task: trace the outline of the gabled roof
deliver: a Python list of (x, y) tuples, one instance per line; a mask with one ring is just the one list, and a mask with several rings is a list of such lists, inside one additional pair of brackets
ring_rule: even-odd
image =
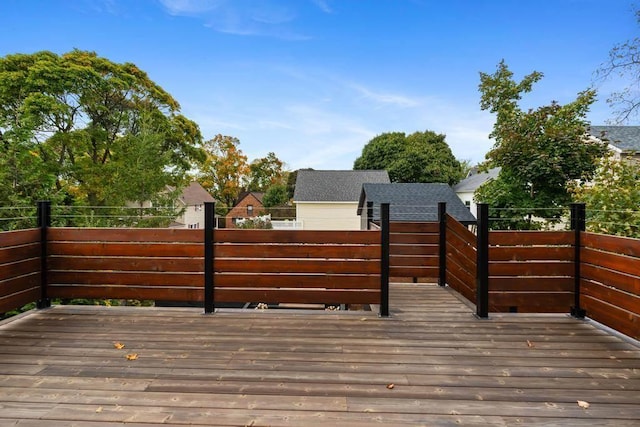
[(465, 223), (476, 223), (475, 218), (449, 185), (444, 183), (394, 183), (392, 184), (363, 184), (358, 207), (358, 215), (366, 214), (366, 202), (373, 202), (373, 220), (378, 221), (380, 217), (380, 203), (390, 203), (390, 221), (438, 221), (438, 202), (446, 202), (448, 213), (459, 221)]
[(202, 204), (205, 202), (215, 202), (215, 200), (198, 182), (194, 181), (189, 184), (183, 191), (179, 198), (186, 206), (193, 206)]
[(293, 198), (295, 202), (358, 202), (363, 183), (390, 183), (387, 171), (383, 170), (299, 170), (297, 174), (296, 185)]
[(490, 169), (488, 172), (478, 172), (470, 174), (453, 187), (454, 193), (462, 193), (473, 192), (490, 179), (496, 179), (501, 169), (500, 167)]
[(239, 195), (239, 196), (234, 206), (238, 205), (244, 199), (249, 196), (253, 196), (258, 202), (262, 204), (263, 202), (264, 192), (244, 192)]
[(590, 126), (589, 130), (589, 134), (614, 146), (623, 152), (640, 152), (640, 126)]

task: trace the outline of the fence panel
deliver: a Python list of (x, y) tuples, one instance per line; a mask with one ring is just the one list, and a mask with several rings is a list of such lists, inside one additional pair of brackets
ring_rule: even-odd
[(581, 269), (581, 302), (589, 317), (636, 339), (640, 339), (640, 240), (628, 238), (590, 233), (585, 233), (582, 238)]
[(407, 278), (411, 278), (416, 282), (420, 281), (431, 282), (437, 281), (439, 273), (439, 255), (438, 251), (439, 233), (438, 222), (391, 222), (390, 227), (390, 274), (392, 280), (401, 281)]
[(27, 230), (0, 232), (0, 313), (5, 313), (23, 306), (39, 299), (40, 295), (41, 277), (40, 271), (41, 263), (40, 229), (29, 229)]
[(572, 232), (558, 231), (491, 231), (489, 235), (489, 293), (490, 311), (499, 312), (568, 312), (573, 300), (574, 253)]
[(470, 301), (475, 303), (476, 296), (476, 266), (477, 262), (476, 255), (476, 236), (465, 226), (447, 214), (446, 224), (447, 248), (447, 275), (446, 280), (448, 285)]
[(48, 241), (49, 267), (48, 277), (50, 298), (77, 298), (130, 299), (168, 301), (203, 301), (203, 230), (151, 229), (106, 229), (50, 228)]
[(368, 304), (380, 302), (381, 243), (379, 231), (350, 231), (346, 232), (290, 230), (217, 230), (214, 237), (215, 243), (214, 247), (215, 261), (214, 266), (215, 302), (225, 302), (343, 304)]

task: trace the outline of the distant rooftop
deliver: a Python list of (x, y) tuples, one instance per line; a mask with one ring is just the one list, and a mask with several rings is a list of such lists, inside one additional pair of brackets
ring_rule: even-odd
[(357, 202), (359, 199), (362, 185), (366, 183), (390, 183), (387, 171), (383, 170), (299, 170), (297, 176), (296, 185), (293, 198), (295, 202)]
[(438, 202), (446, 202), (448, 213), (459, 221), (464, 223), (471, 222), (476, 223), (475, 218), (449, 185), (444, 183), (395, 183), (391, 184), (363, 184), (358, 209), (358, 215), (366, 214), (366, 202), (373, 202), (373, 216), (372, 220), (376, 221), (380, 219), (380, 203), (390, 203), (390, 221), (426, 221), (430, 222), (438, 220)]
[(471, 173), (464, 179), (454, 186), (453, 189), (456, 193), (460, 193), (475, 192), (475, 190), (490, 179), (496, 179), (501, 169), (500, 167), (490, 169), (488, 172), (477, 172)]
[(185, 188), (180, 196), (180, 200), (187, 206), (191, 206), (203, 204), (205, 202), (216, 202), (212, 195), (206, 191), (199, 183), (194, 181), (192, 182)]
[(606, 142), (614, 146), (624, 152), (633, 152), (640, 151), (640, 126), (591, 126), (589, 130), (589, 134)]

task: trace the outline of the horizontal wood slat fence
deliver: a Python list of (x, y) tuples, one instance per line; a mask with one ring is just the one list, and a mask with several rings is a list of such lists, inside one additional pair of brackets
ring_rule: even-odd
[(470, 301), (475, 301), (476, 297), (477, 246), (476, 235), (463, 225), (447, 214), (446, 219), (446, 283)]
[(36, 301), (40, 298), (41, 284), (41, 229), (29, 229), (28, 230), (12, 231), (1, 233), (0, 248), (0, 313), (7, 312)]
[(0, 233), (0, 312), (6, 312), (34, 301), (44, 307), (51, 298), (93, 298), (140, 299), (206, 302), (208, 297), (218, 302), (276, 302), (340, 304), (381, 304), (381, 313), (388, 294), (388, 277), (437, 280), (440, 285), (448, 285), (476, 305), (478, 317), (487, 317), (489, 312), (569, 312), (576, 317), (586, 316), (640, 340), (640, 240), (584, 232), (584, 205), (572, 206), (572, 231), (489, 231), (480, 204), (476, 234), (445, 213), (447, 209), (440, 205), (440, 223), (392, 223), (386, 228), (364, 231), (244, 230), (212, 230), (209, 237), (202, 230), (41, 228)]
[(640, 340), (640, 240), (621, 237), (589, 233), (585, 233), (582, 238), (581, 257), (581, 297), (582, 307), (589, 317), (632, 337)]
[(390, 227), (390, 275), (395, 281), (400, 281), (404, 278), (411, 278), (413, 282), (424, 281), (435, 282), (439, 276), (439, 254), (438, 250), (439, 238), (439, 230), (438, 223), (418, 222), (391, 222)]
[(557, 231), (553, 232), (537, 231), (490, 231), (489, 236), (489, 293), (490, 311), (499, 312), (539, 312), (543, 313), (566, 312), (573, 302), (574, 284), (574, 237), (572, 232)]
[(237, 230), (216, 230), (214, 234), (215, 272), (215, 300), (222, 302), (242, 302), (249, 301), (269, 303), (286, 302), (293, 303), (356, 304), (376, 304), (380, 302), (381, 245), (380, 232), (374, 231)]

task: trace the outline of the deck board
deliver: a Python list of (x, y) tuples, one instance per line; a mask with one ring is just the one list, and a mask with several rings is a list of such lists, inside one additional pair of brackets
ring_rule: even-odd
[[(122, 423), (133, 426), (152, 425), (291, 426), (448, 425), (544, 425), (631, 426), (640, 423), (640, 347), (589, 321), (576, 320), (564, 315), (492, 315), (489, 320), (480, 320), (451, 290), (428, 284), (396, 284), (391, 286), (391, 319), (378, 318), (374, 312), (303, 312), (294, 310), (224, 311), (205, 316), (197, 308), (149, 308), (60, 306), (30, 314), (0, 325), (0, 425), (37, 426), (85, 425), (99, 427)], [(578, 399), (591, 403), (587, 410), (577, 406)], [(125, 355), (138, 353), (137, 360), (126, 360)], [(115, 349), (114, 342), (125, 343), (125, 349)]]

